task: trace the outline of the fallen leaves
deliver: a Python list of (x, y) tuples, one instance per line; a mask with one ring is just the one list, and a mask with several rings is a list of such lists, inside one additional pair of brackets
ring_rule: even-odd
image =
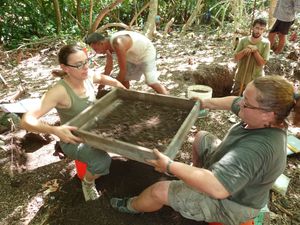
[(58, 182), (58, 179), (55, 179), (48, 181), (42, 185), (43, 189), (47, 189), (43, 191), (44, 195), (48, 195), (50, 193), (58, 191), (60, 188), (60, 186)]

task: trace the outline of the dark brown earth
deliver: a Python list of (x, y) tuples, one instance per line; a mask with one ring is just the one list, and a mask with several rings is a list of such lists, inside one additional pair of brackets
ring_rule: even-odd
[(85, 203), (83, 198), (81, 188), (81, 184), (76, 177), (65, 183), (62, 189), (57, 193), (53, 193), (52, 198), (50, 197), (50, 203), (47, 208), (42, 210), (40, 214), (38, 213), (36, 217), (31, 224), (41, 224), (41, 219), (45, 219), (44, 216), (50, 212), (50, 214), (45, 224), (83, 224), (109, 224), (113, 225), (118, 224), (156, 224), (160, 225), (167, 224), (178, 224), (182, 225), (195, 224), (199, 224), (182, 218), (182, 217), (167, 207), (156, 213), (148, 213), (141, 215), (133, 215), (121, 214), (113, 210), (109, 204), (109, 198), (116, 196), (132, 196), (137, 194), (156, 181), (161, 180), (170, 179), (156, 172), (149, 166), (133, 161), (125, 161), (116, 159), (112, 161), (110, 174), (101, 178), (97, 182), (97, 189), (102, 191), (102, 197), (97, 201)]
[(120, 104), (110, 113), (106, 117), (98, 119), (94, 128), (90, 130), (91, 133), (100, 134), (105, 137), (109, 137), (129, 143), (146, 147), (150, 149), (156, 148), (160, 151), (164, 151), (167, 147), (179, 129), (190, 112), (188, 109), (184, 109), (174, 106), (173, 107), (156, 104), (151, 102), (139, 101), (131, 99), (133, 100), (122, 100)]
[[(99, 200), (86, 203), (82, 194), (80, 181), (76, 176), (74, 162), (68, 159), (62, 160), (53, 155), (55, 140), (55, 136), (37, 138), (33, 135), (28, 135), (17, 126), (11, 131), (6, 131), (0, 135), (0, 224), (5, 225), (44, 225), (48, 224), (55, 225), (84, 224), (123, 225), (181, 225), (206, 224), (202, 222), (197, 222), (185, 219), (171, 209), (166, 207), (155, 213), (147, 213), (140, 215), (129, 215), (116, 212), (109, 206), (109, 197), (135, 195), (156, 181), (171, 178), (156, 172), (148, 165), (118, 157), (112, 161), (110, 174), (97, 180), (97, 189), (103, 193)], [(154, 42), (157, 48), (158, 56), (158, 69), (161, 73), (160, 80), (170, 90), (171, 96), (186, 97), (187, 87), (197, 81), (212, 82), (216, 80), (213, 94), (218, 96), (228, 92), (228, 85), (232, 81), (226, 76), (231, 73), (227, 68), (231, 67), (233, 51), (231, 45), (232, 34), (218, 36), (208, 32), (196, 34), (192, 33), (184, 37), (175, 34), (167, 38), (157, 38)], [(16, 93), (18, 84), (26, 87), (26, 93), (21, 97), (40, 97), (55, 81), (50, 74), (51, 69), (57, 68), (56, 55), (62, 43), (54, 43), (51, 48), (44, 46), (39, 46), (28, 51), (20, 64), (16, 63), (16, 53), (1, 54), (0, 68), (10, 87), (5, 87), (0, 83), (0, 99), (7, 99)], [(271, 221), (272, 225), (300, 224), (300, 167), (299, 163), (300, 155), (295, 154), (287, 157), (288, 164), (284, 174), (291, 179), (285, 197), (271, 190), (269, 204)], [(222, 111), (211, 111), (206, 118), (199, 118), (191, 129), (175, 159), (190, 164), (191, 160), (191, 144), (197, 131), (206, 130), (211, 132), (222, 138), (235, 120), (230, 113)], [(289, 43), (284, 53), (278, 56), (272, 54), (266, 69), (267, 74), (279, 74), (286, 77), (291, 81), (297, 83), (297, 61), (285, 58), (300, 46), (295, 43)], [(143, 81), (131, 83), (133, 89), (153, 92)], [(54, 113), (42, 118), (53, 125), (58, 120)]]

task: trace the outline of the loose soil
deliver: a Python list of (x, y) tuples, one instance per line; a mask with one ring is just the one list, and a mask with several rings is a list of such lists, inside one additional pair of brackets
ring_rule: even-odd
[[(152, 149), (156, 148), (160, 151), (164, 151), (167, 147), (183, 123), (190, 111), (186, 109), (182, 109), (175, 106), (167, 106), (143, 101), (131, 100), (118, 100), (119, 102), (118, 106), (106, 116), (102, 118), (96, 118), (95, 127), (89, 131), (92, 133), (99, 134), (105, 137), (109, 137), (136, 145), (143, 146)], [(113, 102), (109, 104), (114, 104)]]
[[(102, 192), (101, 199), (91, 202), (85, 202), (82, 194), (80, 181), (77, 177), (74, 162), (69, 159), (61, 160), (54, 155), (55, 136), (36, 138), (17, 127), (11, 132), (5, 132), (0, 135), (0, 151), (0, 225), (83, 225), (87, 224), (120, 225), (182, 225), (207, 224), (203, 222), (197, 222), (186, 219), (168, 207), (164, 207), (157, 212), (138, 215), (130, 215), (117, 212), (110, 207), (109, 202), (110, 197), (131, 196), (138, 194), (146, 187), (157, 181), (171, 178), (156, 172), (148, 165), (116, 156), (113, 157), (110, 174), (102, 177), (96, 181), (97, 189)], [(228, 33), (222, 36), (218, 36), (203, 29), (202, 33), (183, 36), (175, 34), (166, 38), (156, 38), (154, 42), (157, 48), (158, 56), (158, 69), (161, 73), (160, 80), (170, 91), (171, 95), (185, 98), (188, 87), (194, 84), (193, 74), (203, 72), (211, 62), (214, 67), (206, 72), (207, 78), (222, 74), (221, 70), (223, 63), (233, 63), (231, 42), (233, 35)], [(8, 99), (16, 93), (18, 84), (26, 87), (26, 97), (40, 97), (56, 80), (51, 77), (50, 70), (57, 68), (56, 55), (63, 42), (48, 47), (42, 46), (24, 53), (25, 57), (20, 64), (16, 64), (17, 54), (13, 52), (9, 53), (9, 57), (1, 53), (0, 67), (3, 72), (2, 75), (10, 86), (0, 88), (0, 99)], [(300, 168), (299, 163), (300, 155), (295, 154), (287, 157), (287, 167), (284, 174), (291, 179), (285, 196), (270, 190), (270, 201), (269, 199), (270, 219), (272, 225), (300, 224)], [(191, 164), (191, 147), (195, 134), (200, 130), (206, 130), (213, 133), (222, 138), (237, 119), (228, 112), (222, 111), (210, 111), (206, 118), (199, 118), (191, 129), (180, 149), (175, 160)], [(286, 58), (288, 54), (300, 46), (296, 43), (289, 43), (284, 53), (278, 56), (271, 53), (271, 57), (266, 69), (267, 74), (279, 74), (286, 77), (293, 82), (298, 82), (294, 76), (294, 66), (296, 62)], [(138, 82), (132, 82), (132, 89), (153, 92), (142, 80)], [(43, 117), (44, 121), (56, 125), (57, 119), (55, 113)], [(123, 124), (117, 129), (123, 129), (128, 126)], [(213, 72), (216, 65), (219, 72)], [(99, 62), (103, 67), (103, 59)], [(156, 121), (155, 116), (151, 124)], [(219, 85), (224, 83), (221, 79)]]

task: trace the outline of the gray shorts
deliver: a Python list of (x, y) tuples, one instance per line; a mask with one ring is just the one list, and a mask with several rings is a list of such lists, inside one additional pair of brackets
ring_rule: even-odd
[(144, 73), (145, 77), (145, 80), (147, 84), (151, 84), (158, 83), (158, 73), (157, 71), (155, 59), (152, 60), (138, 64), (134, 64), (130, 62), (126, 62), (127, 71), (126, 78), (127, 81), (134, 80), (140, 80), (141, 77)]
[(194, 220), (198, 221), (215, 222), (220, 222), (225, 224), (234, 225), (238, 225), (241, 223), (249, 220), (256, 217), (259, 213), (260, 210), (247, 207), (226, 199), (221, 200), (215, 199), (207, 195), (197, 191), (190, 187), (180, 180), (176, 181), (176, 180), (170, 183), (168, 195), (168, 200), (169, 204), (174, 210), (179, 212), (183, 217)]
[(87, 169), (91, 174), (96, 175), (94, 174), (101, 175), (105, 175), (109, 173), (110, 163), (111, 165), (111, 159), (107, 152), (90, 147), (90, 146), (83, 143), (75, 145), (76, 144), (68, 144), (61, 142), (60, 141), (60, 145), (64, 153), (70, 158), (76, 160), (78, 160), (87, 164)]
[[(198, 221), (215, 222), (220, 222), (232, 225), (239, 224), (257, 216), (260, 210), (247, 207), (226, 199), (221, 200), (213, 198), (190, 187), (180, 180), (178, 181), (172, 181), (169, 186), (168, 199), (169, 205), (175, 210), (179, 212), (184, 217)], [(200, 142), (197, 151), (202, 165), (205, 169), (210, 165), (209, 161), (218, 146), (222, 142), (217, 137), (207, 132), (202, 132)]]

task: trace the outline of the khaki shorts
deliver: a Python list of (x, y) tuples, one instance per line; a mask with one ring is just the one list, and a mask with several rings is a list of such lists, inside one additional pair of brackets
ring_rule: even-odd
[[(175, 210), (179, 212), (183, 217), (198, 221), (215, 222), (221, 222), (230, 225), (240, 224), (257, 216), (260, 210), (247, 207), (226, 199), (221, 200), (213, 198), (190, 187), (180, 180), (178, 181), (172, 181), (169, 186), (168, 199), (169, 205)], [(203, 132), (200, 141), (198, 152), (203, 167), (206, 168), (210, 165), (209, 160), (214, 153), (215, 150), (221, 142), (217, 137), (207, 132)]]
[(140, 80), (141, 77), (144, 73), (145, 77), (145, 80), (147, 84), (151, 84), (158, 83), (158, 73), (157, 71), (155, 59), (152, 60), (147, 62), (144, 62), (139, 64), (135, 64), (128, 62), (126, 62), (127, 71), (126, 78), (124, 78), (128, 81), (133, 80)]
[(256, 217), (259, 213), (260, 210), (247, 207), (226, 199), (220, 200), (212, 198), (207, 195), (197, 191), (184, 183), (184, 182), (180, 180), (178, 181), (172, 181), (169, 187), (168, 200), (169, 204), (174, 210), (179, 212), (183, 217), (194, 220), (198, 221), (215, 222), (219, 222), (223, 223), (227, 225), (238, 225), (241, 223), (249, 220)]

